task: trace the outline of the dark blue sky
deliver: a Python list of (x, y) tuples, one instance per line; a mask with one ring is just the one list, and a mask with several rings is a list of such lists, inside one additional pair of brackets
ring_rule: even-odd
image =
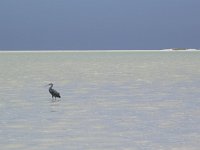
[(192, 48), (200, 48), (200, 0), (0, 0), (0, 49), (3, 50), (8, 49), (12, 50), (16, 49), (21, 50), (30, 50), (34, 49), (38, 50), (43, 49), (69, 49), (67, 50), (79, 49), (157, 49), (181, 47)]

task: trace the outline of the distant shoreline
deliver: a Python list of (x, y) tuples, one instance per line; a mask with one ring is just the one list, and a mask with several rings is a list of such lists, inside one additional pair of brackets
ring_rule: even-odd
[(84, 52), (82, 53), (89, 52), (172, 52), (170, 51), (177, 52), (181, 52), (196, 51), (200, 51), (200, 50), (194, 49), (188, 49), (180, 50), (168, 49), (164, 49), (162, 50), (0, 50), (0, 53), (49, 53), (64, 52)]

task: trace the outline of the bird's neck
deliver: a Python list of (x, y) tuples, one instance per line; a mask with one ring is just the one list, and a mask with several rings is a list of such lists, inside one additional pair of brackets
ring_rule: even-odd
[(52, 85), (48, 88), (51, 89), (52, 89), (53, 85)]

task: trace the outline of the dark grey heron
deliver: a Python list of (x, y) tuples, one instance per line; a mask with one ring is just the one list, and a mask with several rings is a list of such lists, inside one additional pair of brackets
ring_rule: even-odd
[(48, 84), (50, 85), (49, 90), (49, 91), (52, 96), (52, 100), (54, 96), (56, 100), (56, 97), (61, 98), (60, 93), (53, 89), (52, 86), (53, 88), (53, 83)]

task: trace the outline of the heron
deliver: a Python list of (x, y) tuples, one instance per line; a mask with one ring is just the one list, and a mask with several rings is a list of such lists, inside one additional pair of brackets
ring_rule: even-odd
[(60, 93), (53, 89), (52, 86), (53, 88), (53, 83), (48, 84), (50, 85), (49, 90), (49, 91), (52, 96), (52, 100), (54, 96), (56, 101), (56, 97), (61, 98)]

